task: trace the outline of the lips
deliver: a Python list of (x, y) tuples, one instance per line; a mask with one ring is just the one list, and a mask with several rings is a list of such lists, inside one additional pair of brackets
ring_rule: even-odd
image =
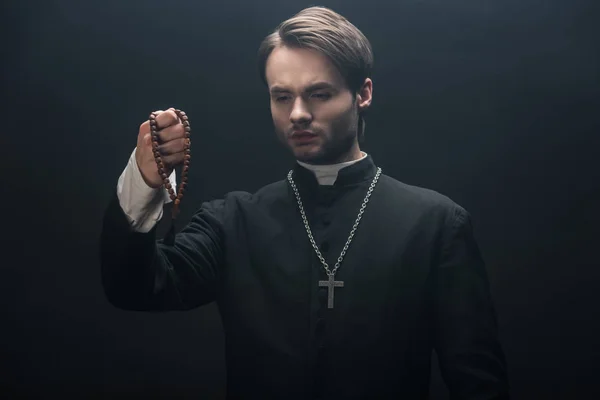
[(299, 138), (312, 137), (317, 136), (317, 135), (309, 131), (294, 131), (291, 136), (293, 138)]
[(299, 145), (303, 145), (308, 144), (314, 141), (318, 136), (318, 135), (308, 131), (295, 131), (291, 136), (291, 140), (295, 143)]

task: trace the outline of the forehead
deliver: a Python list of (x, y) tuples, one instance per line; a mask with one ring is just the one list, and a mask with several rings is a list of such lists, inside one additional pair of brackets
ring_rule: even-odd
[(343, 78), (331, 60), (324, 55), (311, 49), (307, 49), (284, 47), (277, 47), (272, 52), (267, 60), (265, 73), (269, 87), (276, 86), (288, 87), (293, 90), (301, 90), (312, 83), (325, 81), (337, 87), (343, 87)]

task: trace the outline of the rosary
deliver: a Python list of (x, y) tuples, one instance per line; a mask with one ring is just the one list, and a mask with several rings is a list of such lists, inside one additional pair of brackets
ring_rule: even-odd
[(163, 185), (169, 194), (170, 198), (173, 202), (171, 226), (165, 240), (165, 242), (173, 246), (175, 233), (175, 221), (179, 213), (179, 206), (183, 197), (184, 192), (187, 185), (188, 173), (191, 157), (191, 149), (190, 134), (191, 130), (189, 121), (186, 113), (176, 108), (174, 111), (183, 124), (185, 132), (184, 161), (181, 176), (181, 180), (178, 193), (176, 194), (165, 171), (165, 166), (158, 150), (158, 128), (156, 120), (158, 113), (152, 112), (149, 117), (151, 132), (152, 144), (154, 157), (158, 168), (158, 172), (163, 180)]

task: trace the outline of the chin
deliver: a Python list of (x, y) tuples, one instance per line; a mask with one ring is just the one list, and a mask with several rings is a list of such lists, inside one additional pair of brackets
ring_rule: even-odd
[(322, 165), (331, 164), (335, 162), (332, 154), (329, 154), (320, 147), (316, 147), (308, 149), (296, 148), (292, 149), (296, 160), (307, 163), (307, 164)]
[(300, 144), (290, 141), (285, 144), (297, 160), (306, 162), (310, 162), (312, 160), (321, 158), (325, 154), (322, 144), (318, 142), (314, 142), (306, 144)]
[(293, 148), (292, 151), (296, 159), (300, 161), (308, 163), (321, 161), (323, 158), (323, 153), (317, 149), (309, 149)]

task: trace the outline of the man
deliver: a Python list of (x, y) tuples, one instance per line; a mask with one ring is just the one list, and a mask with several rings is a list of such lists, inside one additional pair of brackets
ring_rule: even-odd
[[(432, 350), (436, 350), (443, 376), (453, 399), (507, 399), (508, 395), (505, 360), (497, 336), (496, 322), (483, 260), (474, 239), (469, 214), (453, 201), (433, 191), (404, 184), (382, 173), (359, 145), (365, 130), (364, 114), (372, 102), (372, 54), (369, 42), (357, 28), (340, 15), (326, 8), (310, 7), (282, 24), (260, 45), (259, 56), (262, 77), (269, 90), (272, 117), (278, 137), (297, 159), (289, 175), (252, 193), (236, 191), (202, 205), (170, 245), (156, 238), (156, 223), (161, 217), (164, 203), (169, 202), (152, 153), (148, 122), (141, 125), (137, 146), (119, 180), (115, 195), (105, 214), (101, 243), (102, 278), (108, 301), (121, 309), (156, 311), (192, 309), (215, 301), (221, 314), (226, 338), (227, 393), (229, 398), (292, 399), (410, 399), (427, 398)], [(171, 109), (157, 115), (161, 143), (159, 149), (174, 185), (173, 166), (182, 163), (185, 139), (183, 126)]]

